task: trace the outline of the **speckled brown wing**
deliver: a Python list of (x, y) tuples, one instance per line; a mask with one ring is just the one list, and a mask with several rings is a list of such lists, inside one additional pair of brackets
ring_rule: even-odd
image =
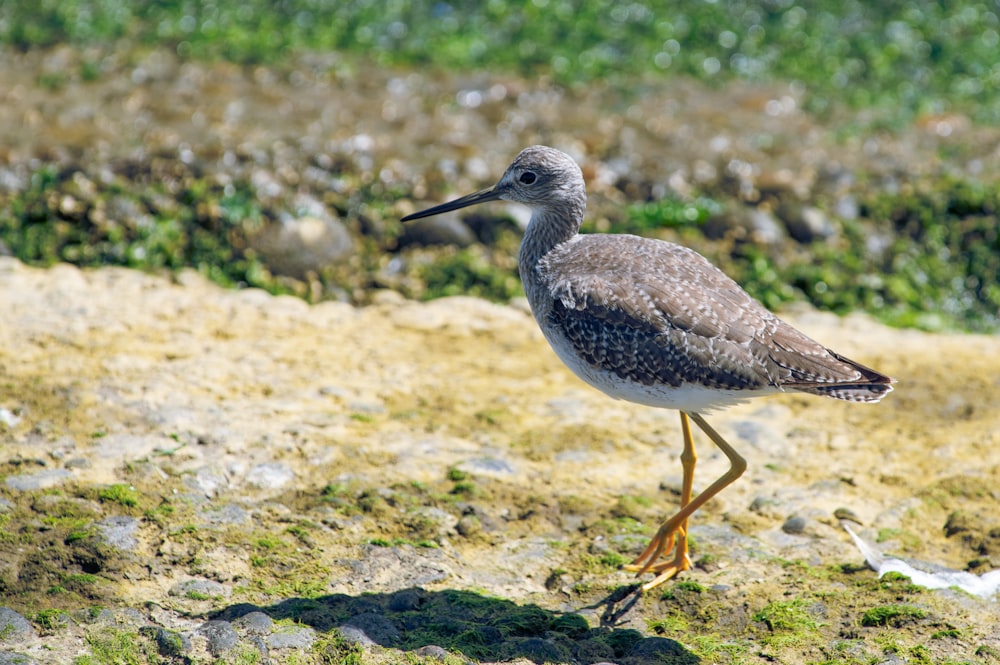
[(540, 261), (538, 268), (543, 285), (551, 292), (554, 302), (547, 320), (565, 334), (581, 358), (628, 381), (677, 387), (685, 383), (726, 390), (790, 389), (856, 401), (876, 401), (891, 390), (891, 379), (835, 354), (774, 316), (728, 277), (696, 252), (671, 243), (625, 235), (580, 236), (555, 248)]

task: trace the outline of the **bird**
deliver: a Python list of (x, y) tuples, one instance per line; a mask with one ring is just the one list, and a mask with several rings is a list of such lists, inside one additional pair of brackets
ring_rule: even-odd
[[(526, 205), (532, 210), (518, 253), (518, 270), (532, 314), (553, 351), (580, 379), (613, 398), (680, 411), (683, 476), (679, 510), (662, 523), (648, 545), (625, 569), (641, 576), (650, 572), (654, 577), (639, 587), (644, 592), (660, 585), (693, 566), (688, 551), (688, 528), (691, 515), (743, 474), (748, 463), (705, 419), (704, 414), (759, 396), (784, 392), (797, 392), (853, 402), (876, 403), (893, 390), (894, 379), (832, 351), (776, 316), (698, 252), (668, 241), (625, 234), (580, 234), (587, 198), (585, 180), (578, 164), (565, 152), (538, 144), (522, 149), (493, 186), (401, 218), (402, 223), (501, 199)], [(697, 456), (689, 421), (693, 421), (729, 460), (729, 469), (696, 496), (692, 494)]]

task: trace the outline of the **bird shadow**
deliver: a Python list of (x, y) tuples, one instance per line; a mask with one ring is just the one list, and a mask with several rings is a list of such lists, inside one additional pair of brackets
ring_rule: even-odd
[(354, 650), (375, 645), (423, 655), (441, 654), (440, 649), (472, 659), (486, 661), (505, 661), (523, 659), (536, 663), (594, 663), (611, 661), (620, 665), (643, 665), (650, 663), (681, 665), (695, 665), (701, 661), (677, 641), (662, 637), (647, 637), (637, 630), (614, 626), (636, 603), (635, 587), (624, 587), (613, 592), (607, 598), (584, 609), (604, 609), (599, 627), (591, 627), (583, 614), (544, 609), (534, 604), (522, 604), (473, 591), (449, 589), (433, 591), (412, 587), (390, 593), (334, 594), (312, 598), (290, 598), (269, 606), (237, 604), (221, 609), (212, 618), (230, 621), (254, 612), (264, 612), (275, 620), (289, 619), (335, 637), (330, 643), (329, 649)]

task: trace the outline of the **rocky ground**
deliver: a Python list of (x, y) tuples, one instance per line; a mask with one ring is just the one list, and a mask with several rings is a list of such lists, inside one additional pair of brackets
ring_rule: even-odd
[[(549, 350), (522, 303), (503, 306), (463, 297), (417, 304), (385, 291), (364, 308), (219, 288), (186, 271), (172, 281), (122, 269), (29, 268), (12, 259), (0, 259), (0, 599), (0, 663), (186, 662), (279, 663), (490, 661), (613, 663), (778, 662), (999, 662), (997, 600), (911, 587), (904, 578), (878, 581), (837, 521), (849, 510), (878, 548), (924, 562), (983, 573), (998, 556), (1000, 464), (1000, 339), (887, 329), (860, 315), (841, 319), (802, 309), (786, 316), (823, 342), (898, 379), (897, 389), (879, 406), (791, 395), (763, 399), (717, 413), (710, 420), (751, 462), (746, 475), (698, 514), (692, 529), (697, 567), (661, 589), (636, 598), (635, 579), (617, 567), (640, 550), (660, 519), (675, 509), (680, 481), (678, 415), (610, 400), (577, 381)], [(721, 473), (726, 461), (701, 438), (697, 489)]]
[[(1000, 547), (1000, 414), (1000, 339), (888, 329), (859, 314), (842, 319), (801, 308), (784, 314), (819, 340), (900, 380), (896, 390), (880, 405), (864, 406), (791, 395), (763, 399), (713, 415), (710, 420), (751, 462), (746, 476), (698, 513), (692, 529), (694, 570), (640, 598), (634, 578), (620, 570), (677, 506), (681, 475), (678, 415), (613, 401), (575, 380), (549, 350), (522, 302), (499, 305), (467, 297), (416, 303), (425, 286), (413, 277), (435, 239), (405, 238), (397, 219), (421, 203), (484, 186), (522, 146), (543, 141), (570, 151), (584, 164), (595, 230), (606, 230), (625, 204), (670, 195), (731, 197), (745, 213), (717, 235), (780, 249), (856, 215), (864, 193), (904, 190), (921, 177), (989, 175), (1000, 168), (996, 129), (977, 127), (959, 113), (925, 117), (907, 132), (880, 132), (865, 115), (819, 119), (803, 111), (801, 87), (649, 82), (630, 95), (596, 85), (574, 90), (510, 77), (379, 70), (331, 56), (314, 56), (281, 70), (183, 61), (163, 50), (4, 52), (0, 75), (0, 198), (8, 211), (29, 200), (23, 219), (57, 219), (56, 232), (86, 229), (79, 250), (177, 218), (213, 227), (226, 214), (266, 217), (279, 250), (305, 237), (317, 263), (336, 262), (333, 279), (314, 289), (314, 265), (285, 267), (291, 290), (325, 303), (214, 286), (190, 270), (161, 278), (123, 269), (30, 268), (0, 255), (0, 663), (173, 663), (670, 662), (1000, 663), (996, 602), (955, 591), (926, 592), (899, 578), (877, 579), (840, 525), (846, 514), (878, 548), (915, 560), (980, 573), (995, 567)], [(722, 473), (726, 460), (699, 438), (698, 489)], [(444, 254), (476, 240), (480, 227), (443, 220)], [(510, 266), (514, 230), (505, 242), (472, 249)], [(812, 209), (812, 227), (781, 217), (784, 199)], [(306, 255), (306, 246), (267, 262)]]

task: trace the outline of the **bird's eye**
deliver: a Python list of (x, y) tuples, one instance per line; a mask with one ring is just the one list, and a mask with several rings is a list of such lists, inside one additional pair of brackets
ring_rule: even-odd
[(523, 173), (522, 173), (518, 180), (522, 183), (529, 185), (534, 183), (538, 177), (532, 172), (528, 171)]

